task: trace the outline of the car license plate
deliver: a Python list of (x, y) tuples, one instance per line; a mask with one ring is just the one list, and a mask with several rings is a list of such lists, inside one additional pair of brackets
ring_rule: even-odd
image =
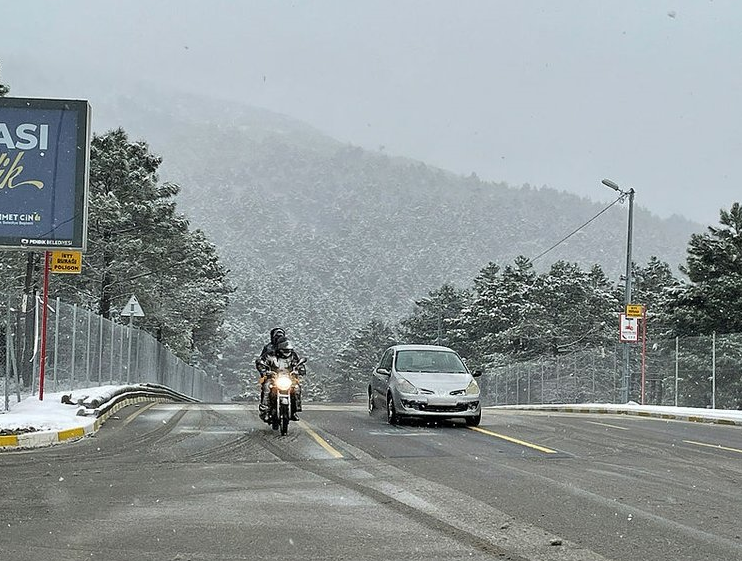
[(449, 397), (439, 397), (430, 396), (428, 399), (428, 405), (435, 406), (449, 406), (456, 405), (456, 399)]

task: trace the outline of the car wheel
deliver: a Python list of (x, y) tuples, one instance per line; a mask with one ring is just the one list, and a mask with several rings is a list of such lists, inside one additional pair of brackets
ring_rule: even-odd
[(376, 406), (375, 401), (372, 390), (369, 390), (368, 401), (368, 412), (370, 416), (374, 416), (376, 412)]
[(399, 416), (396, 412), (393, 399), (391, 394), (388, 394), (387, 399), (387, 420), (389, 424), (394, 425), (398, 424), (399, 420)]
[(477, 416), (471, 417), (465, 417), (465, 421), (467, 426), (477, 426), (480, 424), (481, 420), (481, 411)]

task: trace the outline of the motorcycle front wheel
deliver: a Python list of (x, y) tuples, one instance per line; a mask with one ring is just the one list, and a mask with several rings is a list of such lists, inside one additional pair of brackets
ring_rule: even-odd
[(279, 417), (280, 433), (282, 435), (286, 435), (288, 430), (289, 418), (289, 408), (287, 404), (282, 404), (280, 407)]

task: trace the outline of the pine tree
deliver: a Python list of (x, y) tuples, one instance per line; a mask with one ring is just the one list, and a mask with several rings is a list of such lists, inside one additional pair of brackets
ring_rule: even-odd
[(648, 328), (652, 338), (660, 338), (672, 335), (672, 315), (674, 308), (673, 295), (681, 286), (680, 281), (675, 278), (669, 265), (659, 260), (656, 256), (652, 256), (644, 267), (634, 265), (633, 272), (634, 283), (633, 300), (645, 306), (648, 320)]
[(617, 291), (613, 288), (600, 267), (596, 265), (589, 271), (582, 270), (578, 265), (561, 261), (554, 263), (549, 271), (539, 276), (534, 291), (534, 302), (539, 305), (533, 307), (535, 317), (531, 320), (541, 335), (537, 342), (538, 354), (550, 354), (554, 356), (561, 353), (572, 352), (586, 348), (608, 344), (612, 339), (613, 331), (608, 327), (614, 325), (616, 312), (619, 308)]
[(88, 242), (82, 274), (74, 279), (55, 279), (55, 294), (72, 303), (79, 303), (109, 318), (114, 318), (132, 294), (137, 296), (146, 314), (138, 323), (185, 360), (196, 363), (213, 359), (222, 339), (220, 330), (229, 295), (233, 290), (227, 278), (227, 271), (220, 263), (214, 245), (198, 230), (191, 232), (186, 218), (177, 212), (175, 198), (179, 190), (177, 185), (159, 182), (157, 172), (162, 159), (150, 153), (146, 142), (131, 142), (121, 128), (93, 138), (91, 149)]
[(687, 264), (680, 269), (689, 277), (690, 283), (678, 290), (674, 301), (675, 307), (673, 322), (676, 332), (680, 334), (742, 333), (742, 206), (736, 201), (729, 211), (720, 210), (720, 227), (709, 227), (707, 233), (692, 235), (688, 248)]
[(327, 396), (331, 399), (350, 402), (355, 394), (364, 393), (370, 375), (379, 360), (385, 349), (397, 343), (397, 338), (389, 325), (379, 320), (374, 319), (357, 331), (344, 347), (340, 351), (331, 367), (332, 377), (328, 382), (326, 388)]
[(402, 321), (400, 325), (400, 337), (405, 343), (416, 344), (436, 344), (446, 346), (452, 346), (454, 339), (454, 331), (456, 327), (456, 322), (469, 299), (469, 292), (455, 287), (449, 284), (445, 284), (438, 289), (429, 292), (427, 297), (417, 300), (412, 315)]

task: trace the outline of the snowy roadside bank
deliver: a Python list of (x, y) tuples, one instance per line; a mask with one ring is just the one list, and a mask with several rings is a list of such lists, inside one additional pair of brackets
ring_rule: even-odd
[(196, 401), (192, 398), (175, 392), (166, 387), (152, 384), (136, 384), (120, 386), (99, 386), (70, 391), (47, 393), (42, 401), (36, 396), (30, 396), (12, 405), (10, 411), (0, 413), (0, 449), (26, 448), (44, 446), (79, 438), (97, 431), (109, 416), (127, 405), (148, 402)]
[(526, 410), (574, 413), (609, 414), (618, 414), (657, 418), (669, 420), (677, 420), (742, 426), (742, 411), (667, 406), (641, 405), (635, 403), (621, 404), (588, 403), (586, 404), (556, 404), (534, 405), (507, 405), (484, 407), (489, 410)]

